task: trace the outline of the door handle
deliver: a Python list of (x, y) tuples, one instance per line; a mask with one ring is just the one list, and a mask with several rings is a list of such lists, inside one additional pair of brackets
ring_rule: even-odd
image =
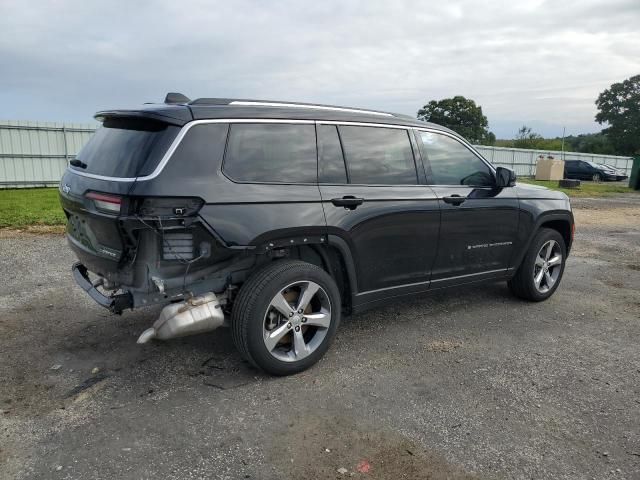
[(448, 197), (443, 197), (443, 201), (448, 204), (452, 204), (457, 206), (465, 202), (466, 198), (467, 197), (462, 197), (459, 195), (455, 194)]
[(347, 209), (352, 210), (356, 209), (359, 205), (363, 204), (364, 200), (363, 198), (359, 198), (352, 196), (345, 196), (341, 198), (333, 198), (331, 201), (333, 205), (337, 206), (341, 206)]

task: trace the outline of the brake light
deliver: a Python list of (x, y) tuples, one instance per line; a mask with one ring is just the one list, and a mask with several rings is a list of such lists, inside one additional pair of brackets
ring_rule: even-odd
[(101, 211), (111, 213), (120, 213), (122, 202), (122, 197), (114, 195), (105, 194), (96, 192), (90, 192), (86, 194), (86, 198), (90, 199), (93, 201), (96, 208)]

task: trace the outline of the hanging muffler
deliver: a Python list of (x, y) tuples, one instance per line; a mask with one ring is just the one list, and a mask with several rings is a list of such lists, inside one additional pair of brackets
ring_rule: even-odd
[(154, 338), (163, 340), (211, 331), (216, 329), (224, 324), (224, 314), (215, 293), (210, 292), (182, 302), (167, 305), (162, 311), (158, 319), (154, 323), (152, 327), (144, 331), (137, 340), (138, 344), (143, 344)]

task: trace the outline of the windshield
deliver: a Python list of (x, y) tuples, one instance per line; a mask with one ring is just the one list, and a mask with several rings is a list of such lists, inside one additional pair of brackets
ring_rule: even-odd
[(93, 174), (113, 177), (126, 178), (148, 175), (153, 172), (175, 138), (180, 128), (157, 121), (137, 118), (107, 118), (102, 125), (79, 152), (75, 159), (83, 162), (83, 166), (72, 166), (71, 168)]
[(602, 169), (604, 168), (606, 169), (607, 167), (603, 165), (594, 163), (594, 162), (587, 161), (586, 163), (587, 163), (591, 166), (598, 169)]

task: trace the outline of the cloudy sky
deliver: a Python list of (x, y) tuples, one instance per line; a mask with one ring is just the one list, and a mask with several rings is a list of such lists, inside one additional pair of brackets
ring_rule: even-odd
[(640, 73), (640, 0), (489, 1), (461, 0), (442, 2), (383, 0), (266, 1), (262, 0), (188, 1), (48, 1), (0, 0), (0, 119), (90, 122), (94, 111), (162, 100), (167, 91), (180, 91), (193, 98), (207, 96), (294, 100), (382, 109), (413, 115), (427, 101), (461, 94), (480, 103), (497, 138), (512, 138), (519, 126), (525, 123), (546, 136), (561, 135), (565, 125), (568, 133), (599, 131), (600, 126), (594, 122), (596, 96), (612, 83)]

